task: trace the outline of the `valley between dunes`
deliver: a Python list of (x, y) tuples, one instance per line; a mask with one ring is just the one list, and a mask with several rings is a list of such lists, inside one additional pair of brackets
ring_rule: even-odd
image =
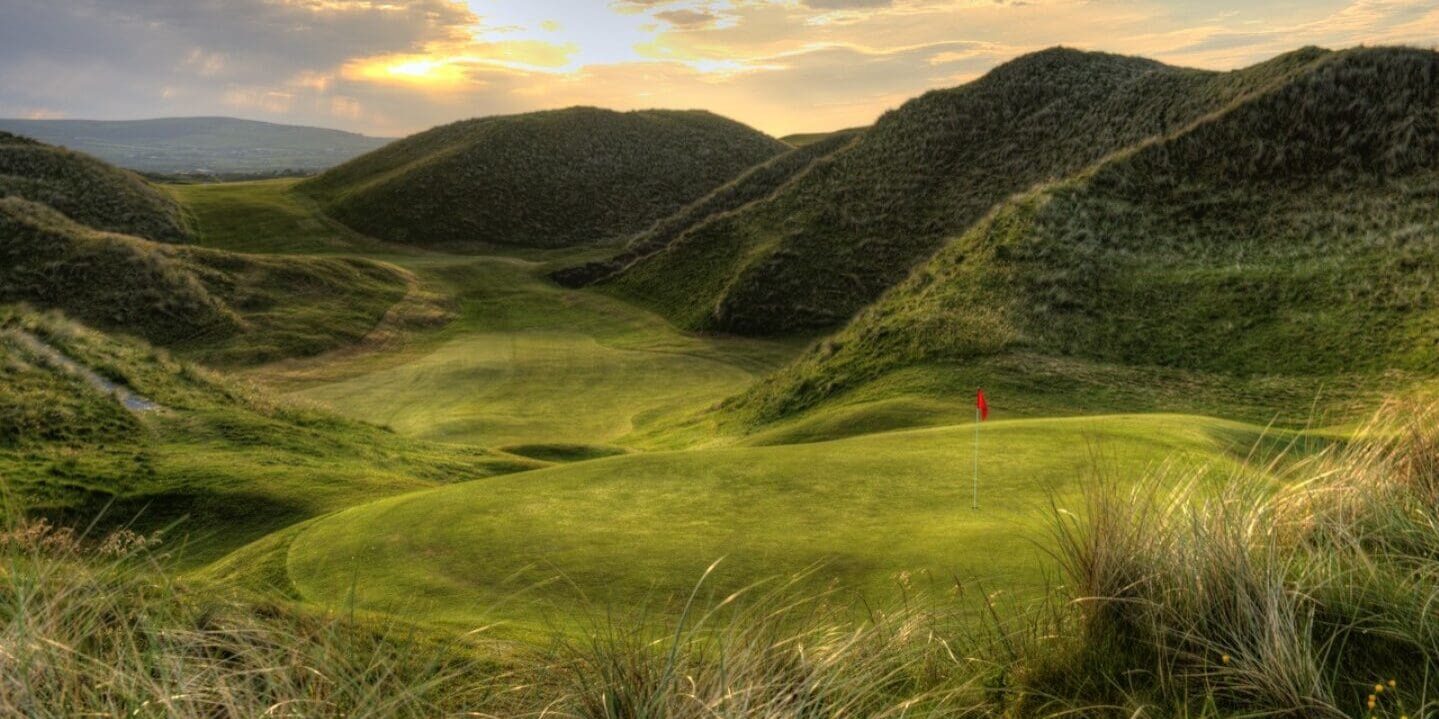
[(392, 430), (401, 437), (481, 447), (549, 466), (366, 501), (264, 537), (197, 571), (331, 608), (355, 607), (412, 621), (456, 627), (491, 627), (490, 636), (538, 637), (553, 629), (578, 630), (595, 610), (667, 615), (718, 559), (704, 590), (721, 596), (747, 586), (799, 574), (810, 587), (842, 586), (882, 603), (918, 583), (940, 592), (998, 590), (1020, 604), (1041, 598), (1055, 570), (1046, 548), (1055, 510), (1080, 501), (1082, 488), (1104, 476), (1135, 477), (1161, 468), (1179, 481), (1262, 473), (1270, 451), (1327, 444), (1326, 433), (1181, 414), (1096, 413), (1070, 417), (1045, 417), (1038, 397), (992, 391), (995, 414), (980, 430), (979, 512), (972, 508), (975, 429), (969, 403), (903, 396), (842, 405), (761, 432), (742, 432), (707, 411), (801, 351), (806, 341), (685, 335), (651, 312), (591, 289), (562, 289), (543, 279), (545, 269), (574, 256), (572, 251), (453, 256), (377, 243), (328, 223), (281, 181), (173, 188), (197, 215), (202, 244), (220, 249), (290, 246), (393, 263), (417, 276), (416, 292), (450, 315), (447, 322), (400, 329), (372, 345), (256, 367), (245, 372), (274, 392)]

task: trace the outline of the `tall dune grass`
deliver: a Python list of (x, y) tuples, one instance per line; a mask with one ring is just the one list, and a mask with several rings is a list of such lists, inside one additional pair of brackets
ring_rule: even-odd
[(1055, 693), (1121, 706), (1155, 717), (1177, 710), (1231, 716), (1345, 717), (1354, 716), (1429, 716), (1439, 709), (1439, 516), (1439, 409), (1398, 403), (1387, 407), (1353, 441), (1287, 467), (1275, 492), (1239, 478), (1217, 494), (1192, 481), (1176, 492), (1163, 492), (1158, 481), (1124, 493), (1109, 485), (1091, 494), (1085, 522), (1060, 522), (1057, 554), (1075, 597), (1074, 636), (1061, 650), (1035, 659), (1027, 666), (1030, 681)]

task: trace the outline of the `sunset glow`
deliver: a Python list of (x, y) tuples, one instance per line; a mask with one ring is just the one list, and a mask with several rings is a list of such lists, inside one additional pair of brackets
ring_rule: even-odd
[[(244, 0), (211, 6), (128, 1), (115, 3), (27, 4), (0, 12), (3, 27), (55, 28), (35, 36), (78, 38), (74, 47), (36, 46), (19, 35), (0, 45), (8, 60), (0, 74), (48, 68), (54, 77), (22, 84), (0, 98), (0, 115), (95, 116), (102, 102), (108, 114), (232, 114), (331, 125), (380, 134), (402, 134), (461, 117), (587, 104), (626, 109), (656, 106), (711, 109), (776, 134), (861, 125), (925, 90), (961, 84), (1018, 55), (1055, 45), (1147, 56), (1173, 64), (1221, 69), (1243, 66), (1304, 44), (1341, 48), (1361, 44), (1432, 45), (1439, 41), (1439, 4), (1431, 0), (1275, 0), (1192, 3), (1170, 0), (1101, 3), (1078, 0), (582, 0), (420, 0), (380, 2), (369, 0)], [(127, 38), (119, 55), (101, 53), (79, 40), (102, 31)]]

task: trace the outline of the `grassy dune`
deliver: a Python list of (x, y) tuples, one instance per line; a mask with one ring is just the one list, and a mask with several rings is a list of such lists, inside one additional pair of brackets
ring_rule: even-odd
[(0, 197), (18, 197), (50, 206), (75, 221), (101, 230), (133, 235), (160, 242), (186, 242), (191, 234), (178, 204), (166, 194), (133, 173), (109, 165), (89, 156), (0, 131)]
[(980, 79), (958, 87), (929, 92), (884, 115), (853, 142), (764, 200), (699, 226), (612, 280), (608, 286), (687, 327), (759, 335), (829, 328), (845, 321), (907, 275), (951, 238), (979, 221), (999, 202), (1036, 184), (1072, 174), (1118, 150), (1175, 131), (1261, 88), (1280, 83), (1321, 59), (1324, 51), (1302, 50), (1237, 72), (1211, 73), (1169, 67), (1149, 60), (1058, 48), (1027, 55), (998, 67)]
[[(1137, 406), (1225, 411), (1216, 386), (1251, 398), (1305, 387), (1319, 403), (1368, 398), (1409, 386), (1439, 369), (1432, 349), (1439, 333), (1434, 277), (1439, 134), (1433, 123), (1439, 55), (1430, 50), (1355, 50), (1325, 58), (1300, 77), (1253, 96), (1182, 132), (1114, 156), (1089, 171), (1012, 199), (956, 240), (846, 328), (749, 392), (731, 408), (763, 421), (787, 417), (848, 394), (881, 396), (894, 374), (962, 374), (974, 384), (1015, 381), (1010, 367), (1034, 366), (1034, 385), (1053, 396), (1087, 366), (1107, 366), (1170, 376), (1199, 390), (1162, 396), (1166, 382), (1152, 382), (1157, 396)], [(1281, 412), (1287, 403), (1270, 402), (1271, 412)]]
[(593, 244), (624, 237), (672, 213), (753, 166), (787, 149), (786, 145), (741, 124), (706, 112), (655, 111), (617, 112), (592, 108), (570, 109), (468, 120), (441, 126), (387, 145), (302, 183), (299, 188), (318, 199), (328, 213), (357, 230), (387, 240), (427, 247), (480, 248), (500, 246), (551, 248)]

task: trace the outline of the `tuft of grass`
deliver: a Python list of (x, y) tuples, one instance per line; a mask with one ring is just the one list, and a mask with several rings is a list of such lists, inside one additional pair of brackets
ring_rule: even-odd
[(1086, 517), (1060, 521), (1056, 547), (1076, 609), (1074, 630), (1063, 650), (1030, 659), (1027, 678), (1031, 685), (1074, 700), (1203, 712), (1207, 706), (1229, 716), (1350, 717), (1355, 715), (1424, 717), (1439, 709), (1434, 679), (1439, 673), (1435, 607), (1439, 593), (1439, 433), (1435, 407), (1397, 403), (1385, 409), (1354, 443), (1337, 446), (1290, 465), (1278, 491), (1238, 479), (1223, 492), (1154, 490), (1153, 485), (1120, 494), (1110, 489), (1092, 493)]
[(201, 590), (172, 576), (154, 538), (123, 529), (93, 538), (41, 522), (12, 518), (0, 533), (0, 714), (41, 719), (84, 716), (193, 718), (232, 717), (435, 717), (494, 703), (503, 668), (472, 658), (467, 647), (434, 642), (433, 638), (406, 628), (340, 616), (320, 616), (274, 604), (256, 604)]

